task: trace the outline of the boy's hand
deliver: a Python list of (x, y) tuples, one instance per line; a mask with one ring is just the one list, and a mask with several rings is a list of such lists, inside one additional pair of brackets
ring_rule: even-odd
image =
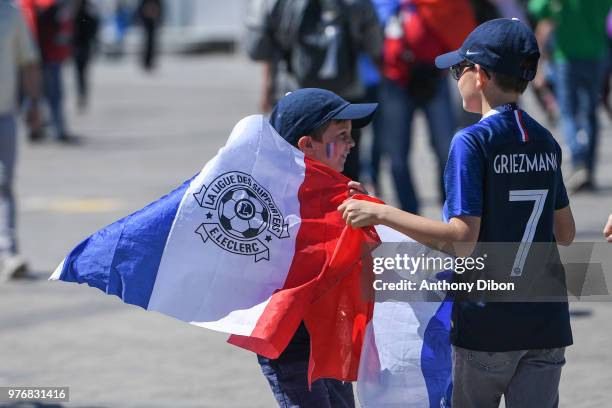
[(608, 219), (606, 226), (604, 228), (603, 232), (605, 237), (608, 242), (612, 243), (612, 214), (611, 214)]
[(347, 185), (349, 189), (349, 196), (352, 196), (356, 194), (362, 194), (369, 195), (369, 194), (365, 188), (362, 183), (355, 181), (350, 181)]
[(381, 215), (385, 207), (385, 205), (362, 200), (348, 199), (339, 206), (338, 209), (342, 214), (343, 218), (350, 227), (357, 228), (379, 224), (381, 219)]

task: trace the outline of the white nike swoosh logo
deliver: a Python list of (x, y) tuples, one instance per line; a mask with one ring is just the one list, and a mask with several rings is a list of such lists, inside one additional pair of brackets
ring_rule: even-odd
[(481, 53), (479, 52), (474, 52), (468, 51), (467, 50), (466, 55), (476, 55)]

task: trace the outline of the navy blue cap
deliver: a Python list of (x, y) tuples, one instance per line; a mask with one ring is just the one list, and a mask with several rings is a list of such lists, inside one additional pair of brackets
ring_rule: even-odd
[(467, 60), (492, 71), (530, 81), (534, 79), (537, 69), (537, 62), (540, 56), (536, 39), (531, 29), (518, 19), (501, 18), (488, 21), (478, 26), (468, 35), (460, 49), (437, 57), (435, 63), (438, 68), (444, 69)]
[(377, 108), (378, 103), (352, 104), (330, 91), (316, 88), (304, 88), (292, 92), (281, 98), (271, 113), (270, 122), (272, 126), (288, 143), (295, 144), (301, 136), (309, 135), (322, 125), (330, 120), (351, 120), (353, 128), (361, 128), (369, 124)]

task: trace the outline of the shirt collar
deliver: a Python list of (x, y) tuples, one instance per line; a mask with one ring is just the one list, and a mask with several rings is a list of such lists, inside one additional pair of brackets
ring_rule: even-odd
[(501, 105), (494, 108), (484, 114), (480, 120), (481, 121), (489, 117), (502, 112), (517, 110), (518, 106), (514, 103), (509, 103), (507, 104)]
[(494, 108), (484, 114), (480, 120), (481, 121), (487, 118), (496, 114), (500, 113), (500, 110)]

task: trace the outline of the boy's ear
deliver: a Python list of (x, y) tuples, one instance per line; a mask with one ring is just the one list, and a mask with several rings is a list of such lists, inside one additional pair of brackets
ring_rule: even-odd
[(485, 88), (489, 80), (490, 80), (486, 73), (481, 67), (479, 64), (475, 65), (477, 80), (476, 87), (481, 90)]
[(306, 153), (308, 153), (313, 147), (312, 142), (312, 138), (309, 136), (302, 136), (298, 141), (297, 145), (300, 150)]

